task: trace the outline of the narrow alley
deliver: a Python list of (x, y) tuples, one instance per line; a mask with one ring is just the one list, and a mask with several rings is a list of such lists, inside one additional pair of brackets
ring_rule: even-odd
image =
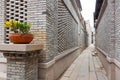
[(0, 80), (120, 80), (120, 22), (120, 0), (0, 0)]
[(79, 56), (72, 64), (62, 76), (60, 79), (61, 80), (108, 80), (106, 74), (105, 69), (104, 69), (102, 64), (100, 60), (95, 52), (95, 49), (93, 45), (91, 45), (83, 51)]

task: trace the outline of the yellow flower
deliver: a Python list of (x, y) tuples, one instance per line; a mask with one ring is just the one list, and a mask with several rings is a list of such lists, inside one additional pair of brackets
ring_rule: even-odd
[(6, 21), (4, 24), (4, 27), (7, 28), (16, 27), (16, 26), (18, 22), (14, 20), (8, 20), (10, 21)]
[(17, 22), (17, 21), (14, 20), (13, 22), (13, 26), (16, 26)]
[(30, 24), (29, 24), (26, 22), (21, 22), (13, 20), (8, 20), (10, 21), (5, 21), (4, 23), (4, 27), (7, 28), (11, 29), (10, 30), (15, 32), (16, 33), (24, 33), (22, 34), (27, 33), (28, 33), (28, 32), (30, 29)]
[(10, 23), (13, 23), (13, 20), (9, 20)]
[(11, 26), (16, 26), (17, 22), (18, 21), (13, 20), (9, 20), (9, 22), (13, 25)]
[(9, 28), (12, 24), (11, 25), (10, 21), (6, 21), (4, 24), (5, 29), (6, 28)]

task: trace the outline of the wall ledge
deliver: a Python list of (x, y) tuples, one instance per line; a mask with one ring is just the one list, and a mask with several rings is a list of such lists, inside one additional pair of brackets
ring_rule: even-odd
[(73, 52), (78, 49), (80, 48), (78, 47), (74, 47), (76, 48), (72, 48), (64, 51), (60, 53), (58, 53), (60, 54), (56, 56), (55, 59), (56, 60), (58, 60), (67, 55)]
[(120, 67), (120, 63), (117, 59), (111, 58), (107, 56), (107, 61), (110, 63), (114, 63), (119, 69)]
[(55, 64), (56, 62), (57, 61), (66, 56), (67, 55), (68, 55), (78, 49), (80, 48), (78, 47), (74, 47), (76, 48), (69, 49), (65, 51), (62, 52), (52, 60), (48, 62), (44, 63), (39, 63), (39, 67), (42, 68), (48, 68)]
[(48, 68), (53, 65), (55, 64), (55, 59), (54, 59), (50, 61), (45, 63), (39, 63), (39, 68)]
[(117, 60), (117, 59), (109, 57), (106, 52), (105, 52), (99, 48), (97, 46), (97, 49), (103, 53), (103, 55), (107, 56), (106, 57), (106, 59), (109, 63), (113, 63), (120, 68), (120, 61)]
[(114, 63), (120, 68), (120, 62), (118, 60), (114, 59)]
[(101, 52), (102, 52), (105, 57), (109, 55), (104, 51), (98, 47), (96, 48)]
[(30, 51), (39, 50), (43, 49), (43, 45), (39, 44), (0, 44), (0, 51)]
[(6, 64), (7, 62), (6, 58), (0, 58), (0, 63)]

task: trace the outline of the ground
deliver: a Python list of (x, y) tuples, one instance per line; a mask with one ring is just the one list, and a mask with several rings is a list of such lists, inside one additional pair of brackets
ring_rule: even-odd
[(62, 76), (59, 80), (108, 80), (106, 74), (106, 73), (101, 62), (100, 61), (100, 60), (95, 52), (95, 50), (94, 45), (91, 45), (83, 51), (79, 56), (72, 64), (68, 69)]

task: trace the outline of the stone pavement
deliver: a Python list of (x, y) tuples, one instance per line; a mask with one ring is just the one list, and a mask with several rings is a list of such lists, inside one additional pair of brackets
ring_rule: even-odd
[(94, 47), (95, 46), (91, 45), (83, 51), (80, 55), (66, 71), (59, 80), (108, 80), (106, 76), (106, 73), (103, 67), (103, 66), (100, 61), (98, 57), (94, 52)]

